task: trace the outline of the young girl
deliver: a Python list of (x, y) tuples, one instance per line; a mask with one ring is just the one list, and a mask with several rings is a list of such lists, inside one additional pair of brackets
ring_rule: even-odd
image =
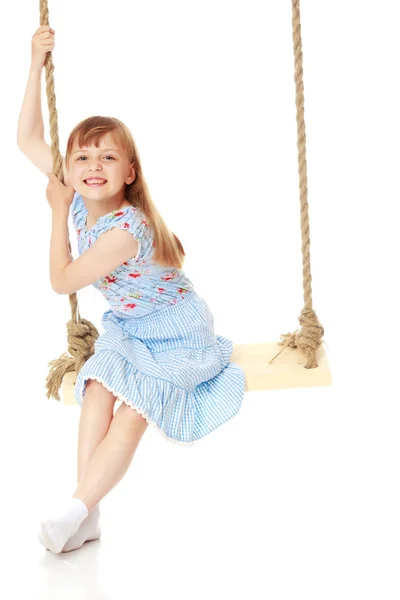
[[(32, 37), (32, 59), (26, 92), (18, 124), (18, 144), (23, 153), (48, 177), (47, 198), (52, 210), (52, 231), (50, 247), (50, 275), (52, 288), (59, 294), (70, 294), (92, 284), (103, 294), (110, 306), (101, 319), (105, 332), (96, 340), (95, 351), (78, 373), (75, 388), (75, 398), (81, 409), (78, 445), (78, 485), (72, 497), (50, 517), (42, 522), (40, 542), (54, 553), (80, 548), (85, 541), (99, 538), (99, 502), (121, 479), (127, 470), (140, 440), (149, 423), (167, 439), (183, 445), (191, 445), (236, 415), (242, 404), (246, 377), (241, 367), (229, 361), (234, 347), (231, 340), (215, 334), (213, 317), (205, 300), (197, 294), (190, 279), (181, 268), (185, 254), (178, 238), (169, 231), (152, 201), (143, 175), (137, 149), (128, 128), (116, 118), (95, 116), (81, 121), (69, 135), (64, 163), (64, 186), (54, 174), (51, 151), (45, 141), (41, 107), (41, 75), (47, 52), (54, 49), (54, 30), (42, 25)], [(71, 260), (67, 242), (69, 213), (77, 233), (79, 259)], [(118, 398), (123, 401), (114, 416), (114, 403)]]

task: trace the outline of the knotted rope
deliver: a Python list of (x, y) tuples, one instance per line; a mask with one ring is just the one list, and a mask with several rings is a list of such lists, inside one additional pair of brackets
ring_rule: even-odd
[(321, 343), (322, 338), (324, 334), (324, 330), (312, 306), (311, 270), (310, 249), (310, 237), (308, 203), (307, 171), (306, 154), (306, 139), (304, 113), (304, 99), (303, 66), (300, 9), (300, 0), (292, 0), (292, 32), (294, 55), (296, 99), (297, 138), (300, 199), (300, 210), (302, 245), (303, 275), (303, 285), (304, 307), (299, 318), (301, 328), (291, 333), (281, 335), (281, 340), (279, 344), (283, 345), (282, 350), (271, 359), (270, 363), (281, 354), (287, 346), (302, 348), (308, 361), (304, 368), (317, 368), (316, 352)]
[[(65, 353), (57, 359), (48, 363), (50, 369), (46, 380), (47, 398), (52, 397), (60, 401), (59, 391), (64, 376), (67, 372), (74, 371), (78, 372), (88, 359), (94, 352), (94, 345), (99, 333), (95, 326), (89, 321), (80, 317), (78, 304), (77, 293), (69, 294), (71, 318), (67, 323), (67, 338), (69, 355)], [(52, 159), (53, 157), (53, 171), (63, 184), (62, 157), (59, 150), (58, 119), (56, 105), (56, 99), (54, 85), (54, 67), (51, 52), (47, 52), (45, 67), (46, 91), (49, 113)], [(48, 0), (40, 0), (40, 26), (49, 26)], [(71, 244), (68, 238), (69, 250), (72, 258)]]

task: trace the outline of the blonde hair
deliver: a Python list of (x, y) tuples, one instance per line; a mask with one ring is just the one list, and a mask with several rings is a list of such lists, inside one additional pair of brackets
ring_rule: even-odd
[(135, 180), (130, 184), (125, 184), (125, 197), (135, 207), (139, 208), (144, 214), (147, 222), (152, 229), (154, 239), (153, 244), (155, 251), (152, 259), (162, 266), (169, 266), (182, 269), (185, 253), (181, 243), (175, 234), (170, 231), (151, 198), (146, 181), (143, 176), (139, 154), (131, 132), (124, 123), (113, 117), (94, 116), (83, 120), (75, 126), (68, 138), (65, 161), (67, 168), (74, 143), (77, 141), (78, 147), (89, 146), (93, 144), (98, 147), (100, 141), (107, 133), (111, 133), (119, 143), (135, 170), (136, 174)]

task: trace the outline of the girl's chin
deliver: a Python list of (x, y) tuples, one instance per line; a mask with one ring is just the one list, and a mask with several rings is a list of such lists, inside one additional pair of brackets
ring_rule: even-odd
[(97, 189), (101, 189), (106, 187), (107, 186), (107, 182), (106, 184), (98, 185), (89, 185), (84, 183), (84, 187), (86, 190)]
[(106, 189), (107, 187), (106, 185), (100, 186), (89, 186), (85, 184), (83, 184), (85, 185), (79, 189), (83, 190), (81, 191), (82, 195), (97, 195), (101, 194), (106, 193), (110, 196), (110, 189)]

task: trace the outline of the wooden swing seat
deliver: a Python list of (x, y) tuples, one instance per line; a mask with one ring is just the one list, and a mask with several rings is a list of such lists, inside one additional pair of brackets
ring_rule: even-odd
[[(306, 360), (303, 352), (296, 348), (286, 348), (270, 365), (270, 361), (283, 347), (277, 343), (267, 342), (268, 343), (241, 344), (235, 345), (230, 362), (240, 365), (244, 369), (246, 378), (245, 391), (260, 391), (295, 388), (327, 386), (332, 384), (331, 375), (325, 350), (322, 343), (316, 353), (318, 366), (312, 370), (304, 368)], [(64, 404), (79, 406), (74, 398), (74, 387), (76, 379), (76, 371), (71, 371), (64, 376), (61, 391), (61, 397)]]
[(295, 388), (327, 386), (332, 384), (331, 373), (329, 367), (326, 352), (322, 343), (316, 353), (318, 367), (311, 369), (305, 369), (306, 358), (302, 349), (287, 347), (271, 364), (270, 361), (283, 347), (275, 342), (260, 343), (235, 345), (230, 362), (239, 364), (245, 370), (246, 380), (245, 391), (260, 391)]

